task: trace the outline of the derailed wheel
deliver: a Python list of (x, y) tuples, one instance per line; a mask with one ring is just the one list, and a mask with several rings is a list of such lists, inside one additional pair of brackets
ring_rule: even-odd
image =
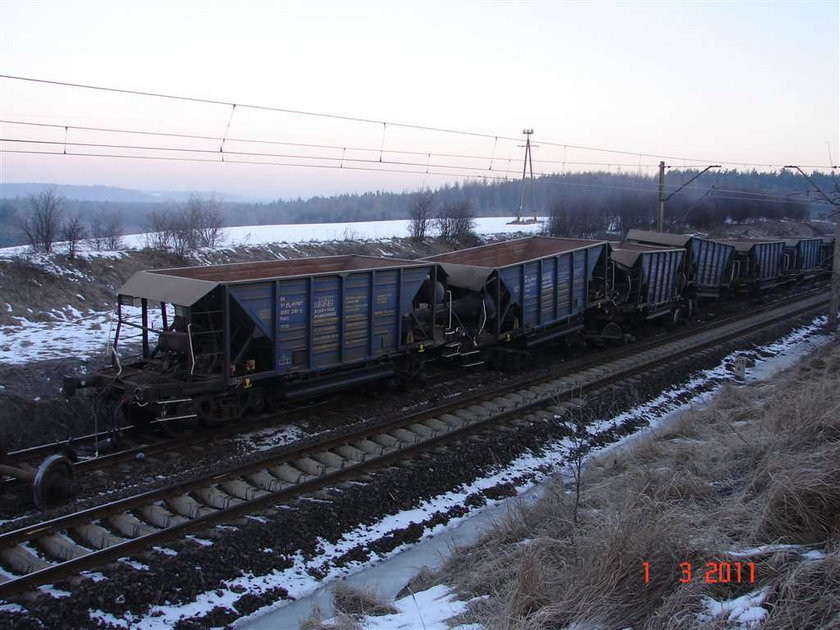
[(75, 482), (75, 471), (72, 461), (64, 455), (55, 454), (46, 458), (36, 471), (33, 483), (33, 497), (36, 507), (43, 510), (65, 501), (77, 493), (77, 486)]

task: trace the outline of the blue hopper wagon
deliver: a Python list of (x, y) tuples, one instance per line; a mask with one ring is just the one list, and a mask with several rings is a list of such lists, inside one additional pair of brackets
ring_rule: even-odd
[[(605, 295), (605, 288), (593, 282), (595, 268), (601, 265), (603, 278), (607, 263), (607, 242), (535, 236), (470, 248), (430, 257), (424, 260), (439, 263), (447, 277), (448, 291), (446, 303), (455, 318), (459, 318), (475, 344), (479, 344), (481, 335), (489, 337), (489, 341), (511, 341), (522, 337), (527, 347), (560, 337), (581, 328), (583, 313)], [(474, 300), (476, 293), (482, 297), (472, 310), (460, 308), (465, 300)]]
[(611, 257), (613, 264), (609, 281), (614, 302), (623, 313), (630, 315), (640, 315), (647, 319), (653, 319), (670, 314), (680, 299), (684, 280), (682, 273), (685, 255), (685, 249), (672, 247), (672, 248), (625, 242), (611, 243)]
[(720, 240), (710, 239), (697, 236), (636, 230), (629, 230), (626, 240), (645, 244), (685, 248), (686, 252), (684, 271), (686, 278), (686, 293), (689, 298), (720, 298), (729, 295), (734, 278), (733, 262), (735, 246)]
[[(114, 378), (133, 413), (152, 414), (162, 420), (177, 401), (181, 415), (196, 414), (207, 420), (241, 416), (243, 405), (262, 406), (266, 397), (277, 399), (307, 396), (391, 376), (404, 366), (420, 362), (415, 355), (435, 344), (435, 327), (417, 317), (417, 313), (438, 308), (428, 290), (436, 284), (438, 267), (433, 263), (350, 255), (157, 270), (136, 272), (119, 291), (117, 347), (121, 331), (139, 330), (140, 354), (138, 362), (118, 366), (103, 378)], [(157, 369), (143, 369), (153, 361)], [(225, 391), (233, 394), (226, 398), (217, 394)], [(184, 410), (184, 401), (193, 405)]]
[(799, 279), (805, 279), (813, 277), (821, 272), (821, 265), (823, 258), (823, 238), (795, 238), (786, 240), (786, 254), (788, 258), (788, 273)]
[(785, 241), (735, 239), (723, 241), (735, 247), (734, 262), (734, 287), (737, 292), (743, 293), (771, 288), (781, 283), (786, 278), (785, 259), (786, 245)]

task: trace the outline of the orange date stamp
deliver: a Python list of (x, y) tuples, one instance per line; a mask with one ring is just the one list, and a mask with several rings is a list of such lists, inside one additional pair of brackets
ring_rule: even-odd
[[(679, 563), (676, 577), (680, 583), (686, 584), (696, 581), (701, 581), (707, 584), (754, 584), (756, 577), (756, 567), (755, 562), (723, 562), (707, 562), (696, 565), (690, 562), (683, 562)], [(653, 570), (651, 562), (642, 562), (643, 577), (646, 584), (650, 583)]]

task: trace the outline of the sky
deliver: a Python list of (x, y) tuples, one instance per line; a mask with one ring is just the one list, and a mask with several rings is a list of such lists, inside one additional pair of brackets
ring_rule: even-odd
[[(187, 2), (0, 0), (0, 74), (205, 99), (221, 103), (204, 103), (107, 92), (0, 78), (0, 121), (0, 155), (0, 182), (107, 185), (148, 190), (203, 190), (265, 198), (307, 196), (376, 190), (414, 190), (481, 176), (488, 181), (522, 176), (524, 128), (531, 129), (535, 173), (593, 170), (654, 173), (661, 158), (672, 167), (709, 165), (774, 170), (786, 163), (821, 169), (840, 162), (840, 1), (807, 2), (435, 2), (431, 1)], [(287, 110), (360, 118), (366, 122), (291, 113)], [(15, 153), (11, 151), (40, 151), (55, 155)], [(154, 135), (164, 133), (204, 138)]]

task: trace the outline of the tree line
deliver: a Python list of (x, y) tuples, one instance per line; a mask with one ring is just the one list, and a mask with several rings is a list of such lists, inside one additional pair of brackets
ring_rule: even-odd
[[(549, 216), (551, 232), (580, 236), (599, 231), (621, 232), (632, 227), (652, 227), (657, 206), (656, 177), (630, 173), (587, 172), (544, 176), (527, 183), (524, 196), (521, 181), (474, 181), (446, 184), (436, 189), (398, 193), (378, 192), (280, 200), (268, 203), (235, 203), (212, 197), (208, 203), (211, 213), (223, 226), (405, 219), (413, 217), (419, 195), (432, 195), (429, 210), (438, 220), (443, 210), (467, 209), (475, 216), (514, 216), (523, 197), (523, 215)], [(827, 210), (812, 186), (799, 174), (787, 170), (776, 172), (747, 172), (730, 170), (705, 174), (667, 201), (666, 214), (669, 228), (702, 227), (726, 221), (736, 223), (765, 218), (801, 219), (819, 217)], [(191, 237), (180, 214), (193, 212), (193, 219), (201, 218), (182, 203), (127, 203), (89, 202), (65, 199), (60, 202), (61, 228), (69, 230), (67, 236), (97, 238), (107, 247), (115, 234), (152, 232), (168, 234), (168, 246), (177, 249), (207, 242), (207, 234)], [(0, 200), (0, 246), (31, 243), (32, 239), (23, 225), (36, 219), (32, 197), (18, 197)], [(831, 195), (839, 195), (840, 177), (815, 172), (809, 175), (821, 189)], [(669, 193), (698, 173), (688, 169), (669, 171), (666, 180)], [(53, 234), (53, 240), (72, 240)]]

